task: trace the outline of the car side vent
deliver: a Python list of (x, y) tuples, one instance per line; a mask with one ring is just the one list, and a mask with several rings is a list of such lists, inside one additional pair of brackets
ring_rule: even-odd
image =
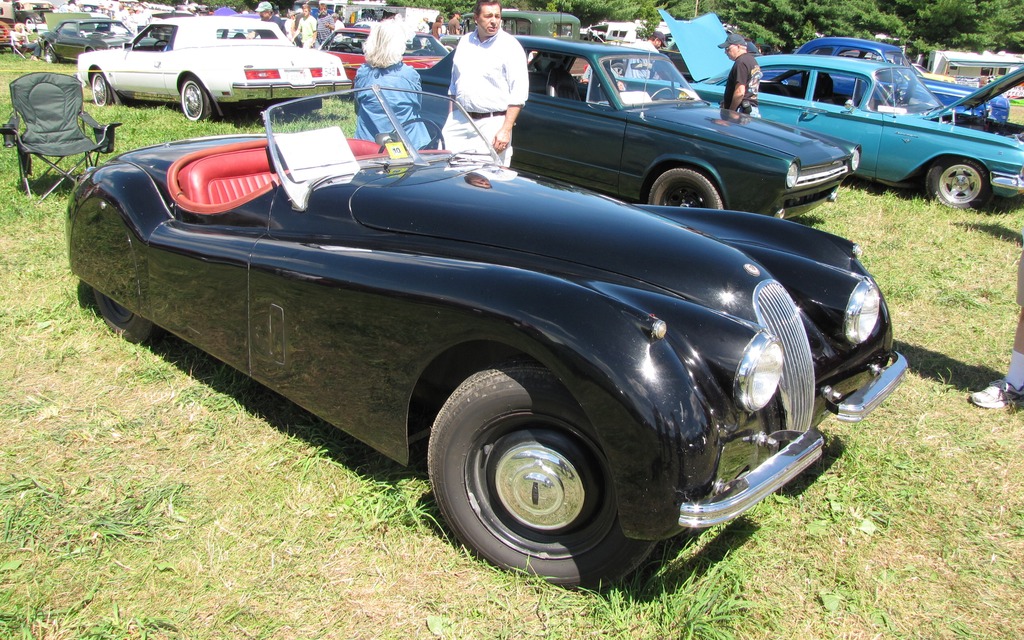
[(758, 321), (772, 332), (782, 343), (784, 351), (783, 373), (780, 388), (782, 400), (790, 430), (805, 431), (810, 428), (814, 403), (814, 389), (815, 379), (809, 343), (799, 310), (784, 287), (776, 280), (765, 280), (756, 287), (754, 293), (754, 308)]

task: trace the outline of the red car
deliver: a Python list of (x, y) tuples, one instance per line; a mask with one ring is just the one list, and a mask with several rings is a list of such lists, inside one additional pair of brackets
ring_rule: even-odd
[[(363, 46), (369, 35), (369, 29), (345, 28), (334, 32), (319, 48), (338, 57), (343, 61), (348, 78), (354, 81), (357, 69), (365, 62)], [(431, 68), (450, 51), (430, 34), (415, 33), (407, 40), (404, 63), (415, 68)]]

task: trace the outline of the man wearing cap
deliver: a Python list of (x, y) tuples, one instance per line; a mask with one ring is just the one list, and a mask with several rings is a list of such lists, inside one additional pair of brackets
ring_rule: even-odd
[(667, 40), (665, 34), (660, 30), (655, 30), (647, 40), (637, 42), (633, 47), (657, 52), (665, 46)]
[(283, 19), (275, 14), (273, 5), (269, 2), (264, 0), (258, 4), (256, 10), (260, 17), (261, 21), (274, 23), (279, 29), (283, 36), (287, 36), (287, 30)]
[(745, 39), (738, 34), (730, 33), (725, 41), (720, 46), (734, 63), (728, 77), (723, 98), (722, 108), (753, 116), (760, 117), (758, 106), (758, 91), (762, 73), (755, 57), (748, 51)]

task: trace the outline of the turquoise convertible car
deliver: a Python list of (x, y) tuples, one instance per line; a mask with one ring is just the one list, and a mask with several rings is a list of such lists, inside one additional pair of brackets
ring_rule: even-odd
[[(953, 104), (943, 106), (910, 68), (890, 64), (816, 55), (776, 55), (757, 58), (763, 73), (758, 102), (762, 118), (805, 128), (860, 144), (863, 155), (856, 175), (895, 186), (924, 186), (930, 196), (953, 208), (975, 208), (985, 205), (993, 196), (1012, 197), (1024, 193), (1024, 126), (961, 113), (984, 103), (1024, 82), (1024, 67), (1002, 77)], [(717, 46), (727, 36), (716, 16), (709, 14), (692, 21), (667, 20), (676, 42), (685, 43), (680, 52), (696, 81), (690, 84), (704, 100), (720, 103), (731, 62)], [(704, 20), (711, 15), (713, 23)]]

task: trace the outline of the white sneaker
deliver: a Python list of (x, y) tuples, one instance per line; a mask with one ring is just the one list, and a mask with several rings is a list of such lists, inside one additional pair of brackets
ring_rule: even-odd
[(970, 401), (977, 406), (984, 408), (993, 409), (1002, 408), (1009, 405), (1019, 405), (1024, 399), (1024, 392), (1010, 384), (1004, 378), (993, 382), (984, 390), (971, 394)]

